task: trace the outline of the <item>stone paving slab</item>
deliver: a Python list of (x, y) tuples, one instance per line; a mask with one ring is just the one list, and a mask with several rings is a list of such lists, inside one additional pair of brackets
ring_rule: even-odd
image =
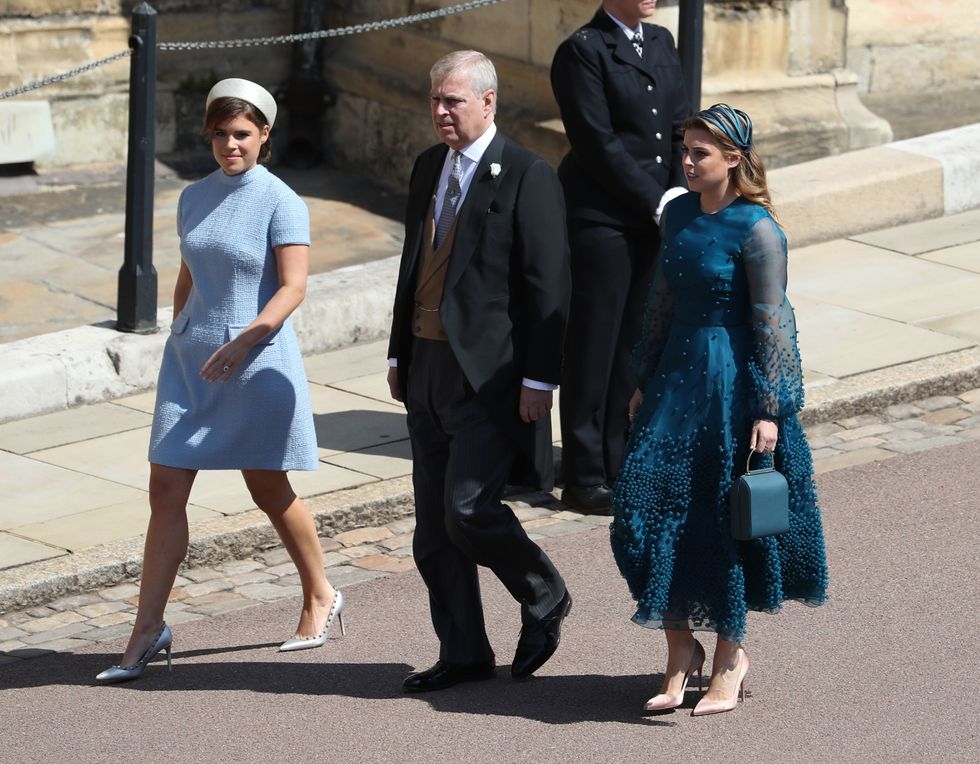
[(18, 454), (24, 454), (86, 440), (127, 430), (149, 427), (152, 417), (147, 413), (111, 403), (100, 403), (32, 418), (0, 424), (0, 449)]
[(855, 241), (905, 254), (917, 255), (960, 245), (976, 241), (976, 231), (980, 223), (980, 210), (969, 211), (934, 219), (900, 225), (878, 231), (855, 235), (848, 237)]
[(980, 288), (980, 275), (942, 264), (910, 257), (851, 240), (840, 240), (811, 246), (792, 252), (790, 260), (790, 292), (810, 299), (857, 310), (867, 314), (902, 322), (921, 321), (959, 313), (976, 307)]

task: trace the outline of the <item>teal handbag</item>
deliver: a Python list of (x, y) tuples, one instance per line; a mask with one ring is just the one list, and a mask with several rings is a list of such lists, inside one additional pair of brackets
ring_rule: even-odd
[(784, 476), (775, 469), (772, 462), (766, 467), (754, 470), (750, 468), (752, 456), (754, 452), (750, 451), (746, 464), (746, 472), (736, 480), (729, 495), (729, 503), (732, 536), (737, 540), (745, 541), (786, 532), (789, 528), (789, 498), (788, 485)]

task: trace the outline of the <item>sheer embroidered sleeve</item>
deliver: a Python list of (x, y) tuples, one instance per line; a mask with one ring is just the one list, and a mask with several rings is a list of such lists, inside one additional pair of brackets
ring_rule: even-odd
[(783, 232), (771, 217), (765, 216), (753, 225), (743, 245), (742, 256), (749, 286), (754, 347), (750, 368), (754, 391), (754, 418), (777, 420), (794, 414), (802, 409), (804, 397), (801, 362), (798, 349), (796, 324), (793, 310), (786, 296), (787, 272), (787, 245)]

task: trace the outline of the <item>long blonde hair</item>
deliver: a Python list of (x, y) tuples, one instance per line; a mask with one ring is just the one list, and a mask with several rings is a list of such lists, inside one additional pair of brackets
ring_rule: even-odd
[[(707, 131), (715, 140), (724, 154), (728, 156), (739, 156), (739, 164), (730, 170), (730, 176), (736, 193), (747, 200), (760, 205), (779, 223), (772, 202), (764, 164), (751, 141), (751, 122), (747, 115), (724, 104), (717, 104), (690, 117), (682, 125), (683, 130), (694, 128)], [(729, 133), (719, 127), (714, 120), (704, 118), (719, 108), (726, 108), (729, 118), (739, 119), (749, 135), (748, 145), (743, 147), (738, 146)]]

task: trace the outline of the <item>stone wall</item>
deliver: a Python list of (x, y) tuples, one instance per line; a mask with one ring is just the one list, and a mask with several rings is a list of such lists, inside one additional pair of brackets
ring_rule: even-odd
[[(760, 147), (772, 167), (883, 142), (892, 134), (882, 115), (895, 124), (898, 137), (970, 122), (980, 107), (980, 3), (971, 0), (829, 0), (706, 0), (703, 103), (731, 100), (756, 118)], [(376, 32), (325, 42), (325, 72), (339, 96), (325, 123), (332, 162), (366, 169), (400, 186), (412, 155), (431, 140), (427, 111), (428, 67), (437, 56), (455, 48), (476, 47), (493, 56), (501, 76), (500, 122), (508, 132), (555, 162), (567, 147), (548, 82), (548, 67), (557, 44), (594, 13), (599, 0), (509, 0), (499, 5), (397, 31)], [(134, 0), (6, 0), (0, 4), (0, 88), (7, 88), (79, 65), (126, 48)], [(214, 79), (234, 75), (253, 78), (275, 91), (286, 83), (290, 62), (290, 45), (272, 47), (158, 53), (157, 150), (164, 158), (201, 151), (196, 131), (204, 95)], [(129, 61), (125, 60), (19, 98), (51, 101), (57, 148), (45, 162), (52, 165), (119, 161), (124, 159)], [(204, 40), (259, 36), (292, 31), (293, 0), (157, 0), (159, 40)], [(324, 0), (330, 27), (453, 5), (457, 0)], [(677, 33), (677, 0), (662, 0), (653, 20)], [(285, 108), (277, 132), (284, 132), (289, 115)]]
[[(130, 33), (132, 9), (139, 3), (134, 0), (6, 0), (0, 7), (0, 89), (10, 88), (82, 65), (125, 49)], [(289, 63), (289, 46), (186, 52), (157, 52), (157, 152), (164, 155), (183, 150), (193, 150), (202, 145), (194, 130), (200, 119), (205, 93), (216, 78), (235, 75), (251, 78), (275, 88), (286, 79)], [(49, 100), (56, 139), (56, 150), (40, 164), (59, 165), (121, 162), (126, 156), (129, 62), (128, 58), (74, 78), (17, 98)], [(158, 14), (158, 40), (163, 41), (225, 39), (292, 32), (292, 0), (218, 0), (207, 4), (191, 0), (156, 0), (152, 4)]]
[[(328, 122), (337, 161), (391, 175), (393, 157), (403, 179), (412, 154), (431, 140), (427, 114), (428, 66), (440, 55), (456, 48), (477, 47), (495, 59), (501, 83), (499, 120), (506, 131), (555, 163), (568, 148), (550, 87), (548, 72), (553, 53), (560, 42), (595, 13), (598, 0), (511, 0), (505, 3), (418, 27), (346, 39), (335, 44), (326, 70), (342, 96)], [(769, 164), (774, 167), (886, 142), (892, 136), (887, 124), (862, 106), (857, 95), (858, 78), (844, 68), (847, 12), (837, 0), (708, 0), (705, 10), (703, 104), (729, 100), (748, 111), (756, 121), (758, 143)], [(398, 15), (451, 4), (456, 0), (380, 0), (371, 4), (371, 14)], [(328, 0), (329, 6), (347, 24), (363, 19), (365, 5), (354, 0)], [(652, 20), (678, 33), (678, 0), (661, 2)]]
[(980, 4), (975, 0), (846, 0), (849, 11), (847, 38), (847, 67), (857, 74), (862, 101), (892, 124), (896, 137), (903, 138), (975, 122), (980, 114)]

